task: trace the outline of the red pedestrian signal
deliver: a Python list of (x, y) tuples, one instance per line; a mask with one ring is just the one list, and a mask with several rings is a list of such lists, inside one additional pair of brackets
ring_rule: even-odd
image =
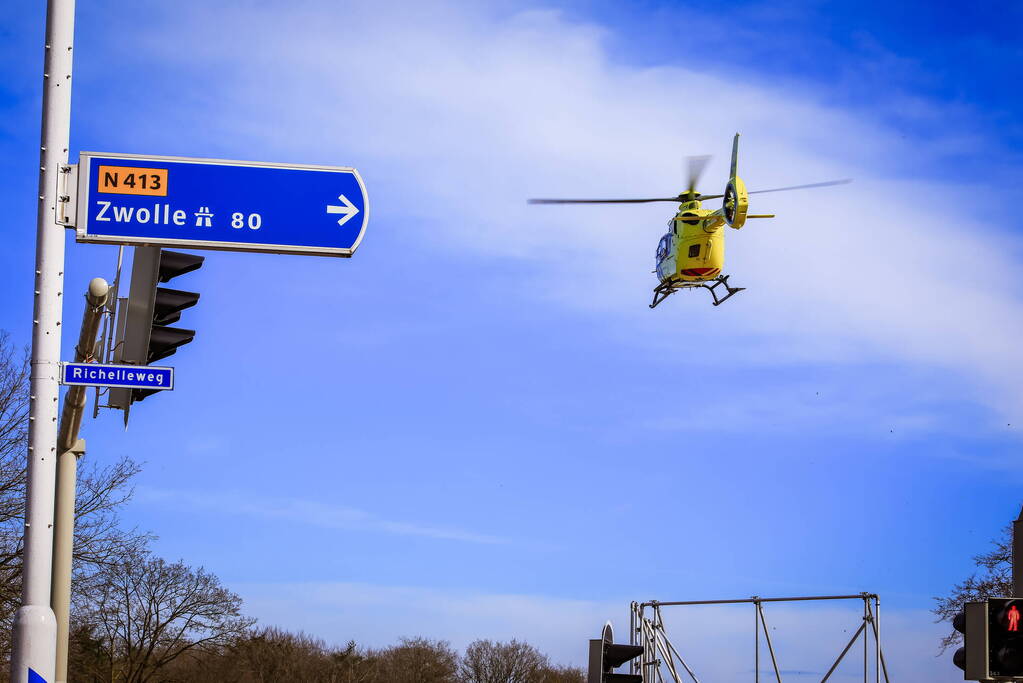
[(1023, 679), (1023, 633), (1020, 622), (1023, 611), (1023, 599), (1013, 598), (989, 598), (987, 602), (989, 615), (988, 646), (988, 678), (1009, 678), (1016, 680)]

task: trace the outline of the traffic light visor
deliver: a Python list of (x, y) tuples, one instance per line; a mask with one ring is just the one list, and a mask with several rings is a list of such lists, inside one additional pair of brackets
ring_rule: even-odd
[(156, 291), (154, 306), (153, 323), (157, 325), (169, 325), (179, 320), (181, 311), (196, 305), (200, 298), (199, 293), (160, 287)]
[(160, 255), (158, 276), (159, 282), (165, 283), (173, 278), (198, 269), (202, 266), (205, 257), (193, 254), (170, 251), (161, 249)]
[(621, 644), (606, 644), (604, 647), (604, 666), (612, 669), (617, 668), (636, 657), (640, 656), (644, 650), (643, 646), (639, 645)]
[(148, 353), (147, 364), (150, 364), (174, 354), (177, 348), (192, 341), (196, 331), (155, 325), (151, 329), (151, 333)]

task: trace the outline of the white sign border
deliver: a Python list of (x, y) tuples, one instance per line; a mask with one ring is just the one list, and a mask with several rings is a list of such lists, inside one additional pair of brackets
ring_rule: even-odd
[[(82, 151), (79, 155), (77, 206), (76, 242), (83, 243), (137, 246), (170, 247), (205, 250), (324, 256), (351, 258), (364, 237), (369, 217), (369, 197), (364, 183), (356, 168), (350, 167), (249, 161), (120, 153), (106, 153)], [(180, 239), (160, 239), (93, 234), (88, 233), (89, 179), (93, 157), (154, 162), (171, 162), (229, 166), (276, 168), (288, 170), (339, 171), (352, 174), (358, 183), (364, 199), (362, 222), (358, 236), (350, 248), (318, 247)]]

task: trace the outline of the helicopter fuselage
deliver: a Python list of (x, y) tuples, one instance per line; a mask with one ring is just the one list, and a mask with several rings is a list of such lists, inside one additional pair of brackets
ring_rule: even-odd
[(663, 236), (658, 246), (656, 256), (656, 273), (660, 282), (678, 281), (683, 282), (700, 282), (713, 280), (721, 275), (725, 256), (724, 231), (725, 220), (720, 211), (702, 210), (699, 200), (681, 203), (675, 216), (668, 222), (669, 232)]

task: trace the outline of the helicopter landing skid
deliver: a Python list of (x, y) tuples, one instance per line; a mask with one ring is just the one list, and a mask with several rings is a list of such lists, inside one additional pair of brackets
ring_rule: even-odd
[[(653, 309), (672, 294), (682, 289), (706, 288), (710, 292), (713, 298), (713, 305), (718, 306), (735, 294), (746, 289), (742, 287), (733, 287), (728, 284), (728, 274), (714, 279), (712, 285), (705, 282), (685, 282), (668, 280), (658, 285), (654, 290), (654, 296), (649, 308)], [(727, 293), (723, 296), (719, 296), (715, 289), (723, 285)]]

